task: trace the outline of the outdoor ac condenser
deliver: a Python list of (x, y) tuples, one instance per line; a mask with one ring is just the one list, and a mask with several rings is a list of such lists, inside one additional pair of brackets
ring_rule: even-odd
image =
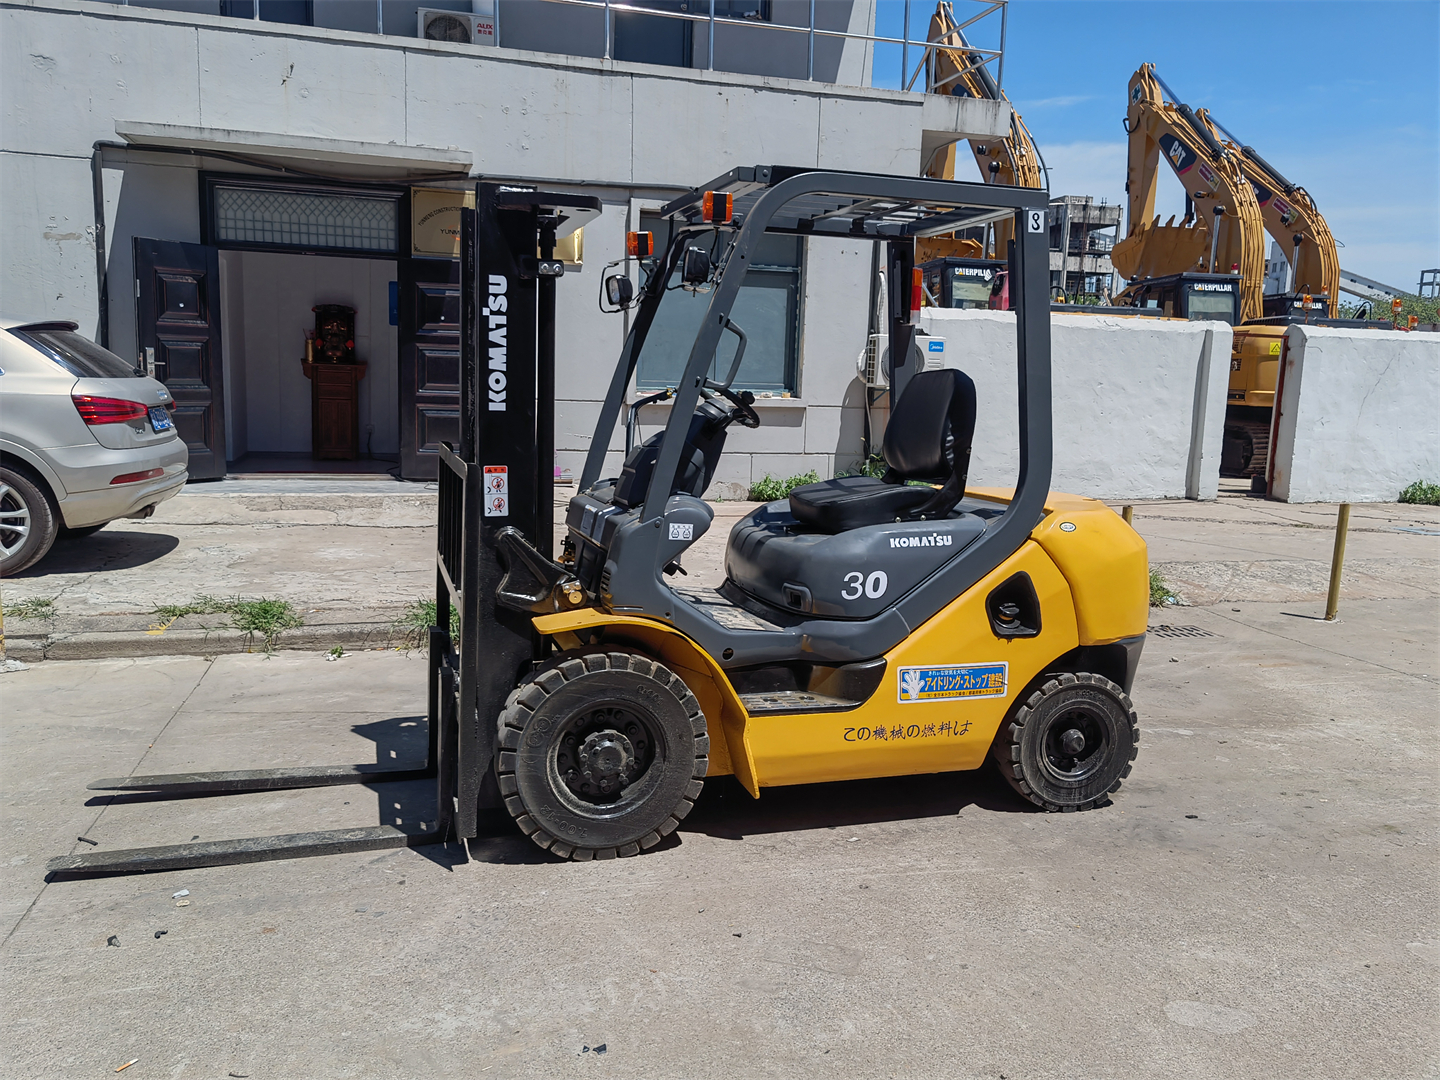
[(465, 44), (494, 46), (499, 44), (498, 35), (498, 18), (494, 1), (472, 3), (472, 12), (420, 8), (417, 12), (417, 36), (423, 39)]
[[(889, 386), (888, 363), (888, 334), (873, 334), (868, 337), (866, 345), (857, 359), (857, 373), (868, 388), (884, 388)], [(910, 363), (910, 371), (915, 372), (945, 368), (946, 343), (944, 338), (928, 335), (923, 330), (916, 333)]]

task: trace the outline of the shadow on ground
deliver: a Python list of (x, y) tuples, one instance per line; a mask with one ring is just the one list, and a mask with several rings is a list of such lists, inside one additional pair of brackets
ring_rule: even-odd
[(42, 578), (50, 574), (79, 574), (133, 569), (160, 559), (174, 550), (181, 543), (177, 537), (162, 533), (115, 530), (103, 530), (89, 536), (58, 539), (48, 554), (33, 566), (16, 576), (20, 578)]

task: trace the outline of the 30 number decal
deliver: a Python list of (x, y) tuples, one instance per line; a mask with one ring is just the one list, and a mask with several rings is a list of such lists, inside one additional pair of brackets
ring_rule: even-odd
[(877, 599), (883, 596), (888, 586), (888, 577), (885, 572), (876, 570), (866, 577), (863, 572), (857, 571), (847, 573), (844, 577), (845, 586), (841, 594), (843, 599), (854, 600), (864, 595), (872, 599)]

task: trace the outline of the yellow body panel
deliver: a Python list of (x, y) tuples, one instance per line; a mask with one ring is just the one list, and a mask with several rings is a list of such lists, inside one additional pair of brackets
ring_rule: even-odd
[[(971, 769), (981, 766), (1001, 722), (1026, 686), (1056, 660), (1080, 645), (1104, 644), (1144, 632), (1148, 613), (1148, 578), (1145, 543), (1115, 512), (1096, 500), (1053, 492), (1046, 501), (1046, 516), (1023, 545), (1002, 564), (886, 653), (887, 667), (881, 686), (860, 708), (842, 712), (750, 716), (723, 671), (698, 644), (668, 624), (642, 616), (610, 614), (594, 607), (534, 618), (535, 628), (567, 649), (602, 642), (607, 646), (634, 646), (665, 663), (690, 686), (711, 724), (710, 776), (733, 772), (753, 796), (760, 787)], [(1029, 574), (1041, 606), (1041, 632), (1037, 637), (1002, 639), (994, 634), (984, 607), (987, 594), (1012, 574)], [(1004, 664), (1004, 673), (987, 688), (942, 700), (902, 700), (901, 683), (905, 669)], [(1006, 504), (1014, 493), (1005, 489), (970, 489), (966, 495)]]
[[(762, 786), (768, 786), (973, 769), (982, 765), (999, 725), (1017, 694), (1055, 659), (1077, 646), (1074, 611), (1066, 581), (1038, 545), (1028, 542), (1008, 560), (887, 653), (887, 669), (880, 687), (864, 705), (848, 712), (758, 716), (749, 719), (748, 734)], [(1003, 695), (944, 701), (899, 701), (901, 668), (1004, 663), (1007, 669)], [(997, 585), (1020, 570), (1029, 573), (1040, 601), (1043, 632), (1035, 638), (1000, 639), (994, 635), (984, 608), (985, 596)]]
[(1269, 407), (1273, 407), (1279, 367), (1283, 355), (1286, 326), (1261, 325), (1238, 328), (1234, 331), (1227, 399), (1228, 403)]

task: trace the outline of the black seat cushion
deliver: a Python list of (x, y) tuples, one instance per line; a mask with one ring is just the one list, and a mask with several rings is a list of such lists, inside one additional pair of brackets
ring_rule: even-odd
[(897, 521), (932, 498), (936, 492), (931, 488), (886, 483), (878, 478), (849, 475), (793, 489), (790, 496), (791, 513), (801, 523), (827, 533), (837, 533), (864, 526)]
[[(964, 495), (976, 413), (975, 386), (970, 378), (956, 369), (919, 372), (911, 379), (885, 427), (884, 454), (889, 468), (884, 478), (845, 477), (794, 488), (789, 498), (792, 514), (802, 524), (831, 533), (897, 520), (946, 517)], [(907, 479), (942, 485), (939, 489), (906, 485)]]

